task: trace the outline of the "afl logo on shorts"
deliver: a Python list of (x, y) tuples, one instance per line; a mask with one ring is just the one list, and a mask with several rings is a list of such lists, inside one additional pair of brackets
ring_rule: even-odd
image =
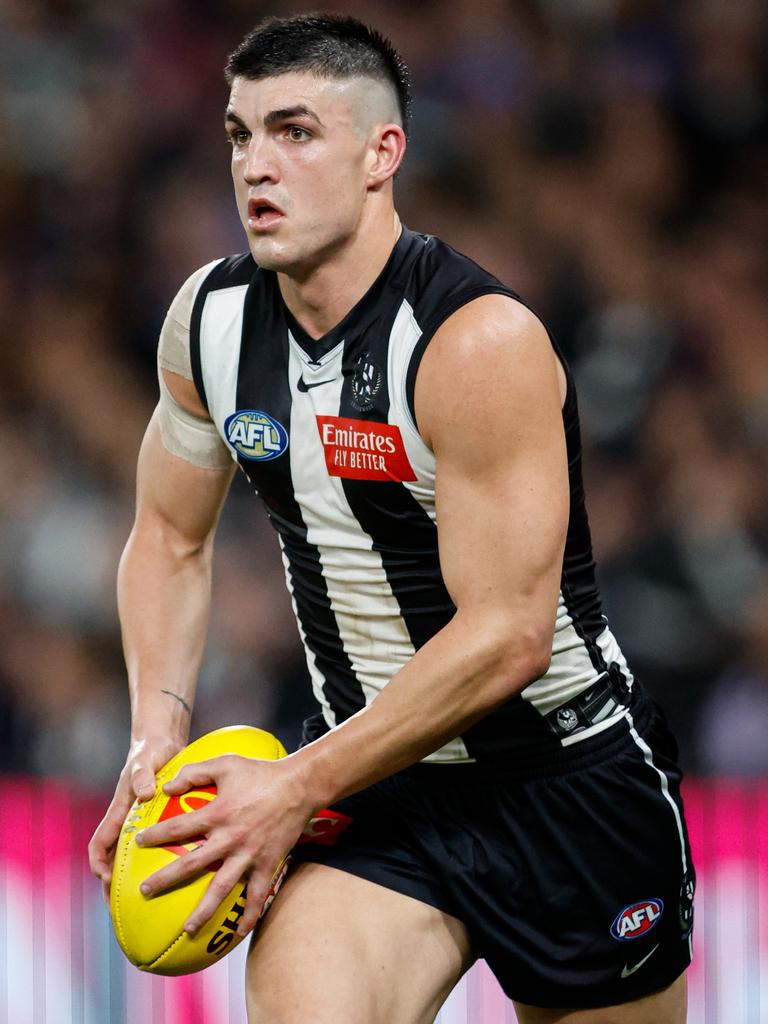
[(258, 410), (244, 410), (233, 413), (225, 422), (225, 433), (228, 441), (238, 454), (249, 460), (264, 461), (275, 459), (285, 452), (288, 446), (288, 435), (283, 426), (267, 414)]
[(652, 930), (658, 922), (663, 912), (664, 904), (660, 899), (647, 899), (627, 906), (618, 914), (611, 927), (611, 933), (616, 940), (625, 941), (642, 937)]

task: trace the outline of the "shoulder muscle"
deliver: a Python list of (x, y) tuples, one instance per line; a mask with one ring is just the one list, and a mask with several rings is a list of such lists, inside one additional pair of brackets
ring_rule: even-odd
[(513, 440), (508, 430), (523, 431), (528, 418), (538, 419), (537, 411), (555, 413), (559, 429), (561, 408), (566, 388), (565, 375), (542, 322), (522, 304), (509, 296), (492, 294), (480, 297), (465, 305), (445, 321), (426, 350), (416, 378), (415, 409), (420, 430), (427, 444), (434, 449), (442, 435), (459, 432), (460, 436), (485, 439), (484, 449), (502, 431), (507, 444)]

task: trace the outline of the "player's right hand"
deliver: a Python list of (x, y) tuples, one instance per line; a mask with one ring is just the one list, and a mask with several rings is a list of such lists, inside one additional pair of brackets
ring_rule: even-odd
[(104, 899), (108, 906), (113, 862), (120, 831), (135, 798), (143, 802), (154, 797), (156, 785), (155, 773), (184, 746), (184, 742), (163, 738), (155, 740), (140, 739), (132, 743), (124, 766), (121, 772), (113, 798), (103, 818), (93, 834), (88, 847), (90, 870), (101, 879)]

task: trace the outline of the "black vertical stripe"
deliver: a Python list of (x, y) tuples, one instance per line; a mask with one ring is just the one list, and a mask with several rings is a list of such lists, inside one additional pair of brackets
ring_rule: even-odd
[[(308, 531), (295, 495), (291, 471), (290, 447), (278, 458), (263, 462), (239, 458), (239, 465), (264, 501), (272, 524), (280, 535), (288, 563), (288, 577), (306, 645), (324, 679), (323, 691), (339, 723), (366, 706), (365, 695), (343, 645), (329, 595), (318, 548), (308, 542)], [(289, 362), (288, 331), (276, 278), (272, 273), (261, 271), (253, 279), (245, 300), (236, 400), (237, 409), (258, 409), (278, 420), (290, 436), (292, 398), (288, 374)]]
[(207, 398), (201, 363), (201, 345), (200, 332), (203, 308), (209, 291), (206, 287), (205, 281), (199, 290), (194, 302), (190, 322), (190, 360), (193, 379), (200, 400), (206, 410), (210, 412)]

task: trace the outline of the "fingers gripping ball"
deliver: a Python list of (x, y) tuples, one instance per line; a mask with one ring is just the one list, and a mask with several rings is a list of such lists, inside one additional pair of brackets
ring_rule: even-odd
[[(184, 931), (184, 924), (204, 894), (215, 871), (209, 871), (185, 884), (176, 886), (148, 900), (138, 888), (147, 877), (205, 841), (204, 835), (185, 844), (159, 847), (139, 847), (134, 840), (137, 832), (162, 820), (198, 809), (217, 795), (215, 786), (202, 787), (179, 796), (167, 796), (161, 788), (185, 765), (207, 760), (225, 754), (234, 754), (265, 760), (276, 760), (287, 755), (280, 741), (266, 731), (247, 726), (234, 726), (216, 730), (199, 738), (174, 756), (156, 775), (157, 785), (154, 797), (145, 803), (135, 801), (121, 830), (116, 851), (110, 894), (110, 907), (114, 929), (121, 948), (129, 960), (141, 970), (160, 975), (178, 975), (196, 972), (219, 960), (242, 940), (236, 931), (245, 906), (246, 890), (243, 879), (234, 886), (211, 919), (194, 936)], [(287, 865), (284, 858), (275, 870), (270, 896), (265, 904), (265, 909), (286, 873)]]

